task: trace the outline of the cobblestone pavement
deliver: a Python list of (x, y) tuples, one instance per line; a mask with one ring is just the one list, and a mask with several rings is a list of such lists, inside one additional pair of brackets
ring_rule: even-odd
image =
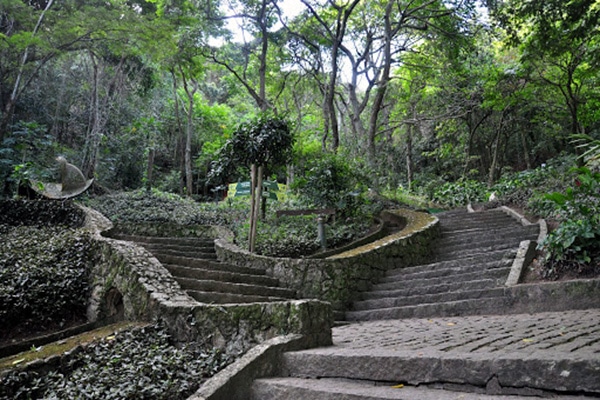
[(600, 309), (516, 315), (452, 317), (425, 319), (387, 320), (356, 323), (334, 328), (333, 333), (334, 346), (329, 348), (329, 351), (375, 352), (379, 353), (414, 352), (418, 355), (422, 351), (428, 353), (435, 352), (490, 357), (530, 357), (572, 359), (600, 359)]

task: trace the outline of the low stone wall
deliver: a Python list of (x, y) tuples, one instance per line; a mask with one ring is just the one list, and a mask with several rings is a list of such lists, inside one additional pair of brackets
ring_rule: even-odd
[(217, 238), (215, 242), (218, 258), (222, 261), (266, 270), (271, 275), (279, 279), (285, 286), (296, 290), (299, 297), (306, 298), (315, 298), (330, 302), (336, 311), (346, 311), (360, 292), (365, 291), (389, 269), (410, 266), (425, 260), (429, 253), (429, 245), (439, 234), (437, 217), (428, 214), (403, 209), (387, 211), (406, 221), (406, 226), (398, 232), (376, 241), (324, 259), (299, 259), (266, 257), (250, 253), (233, 244), (231, 238)]
[[(332, 310), (329, 304), (316, 300), (302, 300), (286, 302), (221, 305), (214, 306), (200, 303), (186, 294), (172, 276), (153, 255), (143, 248), (132, 243), (105, 237), (99, 233), (104, 230), (126, 230), (126, 227), (115, 227), (98, 212), (84, 207), (87, 216), (85, 228), (94, 235), (99, 259), (92, 274), (93, 284), (93, 296), (88, 311), (88, 317), (93, 320), (111, 317), (111, 313), (121, 312), (124, 319), (143, 321), (163, 320), (176, 341), (194, 343), (219, 348), (236, 357), (255, 345), (280, 334), (301, 334), (306, 347), (331, 345)], [(140, 224), (134, 233), (147, 235), (154, 233), (158, 235), (193, 236), (227, 236), (228, 232), (216, 227), (178, 227), (154, 224)]]

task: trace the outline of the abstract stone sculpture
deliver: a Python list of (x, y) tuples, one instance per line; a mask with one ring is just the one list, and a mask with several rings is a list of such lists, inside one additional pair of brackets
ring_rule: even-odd
[(65, 199), (77, 196), (89, 188), (93, 181), (93, 179), (86, 180), (79, 168), (67, 162), (65, 158), (60, 156), (55, 159), (59, 164), (61, 180), (61, 183), (46, 183), (35, 181), (31, 181), (31, 186), (34, 191), (50, 199)]

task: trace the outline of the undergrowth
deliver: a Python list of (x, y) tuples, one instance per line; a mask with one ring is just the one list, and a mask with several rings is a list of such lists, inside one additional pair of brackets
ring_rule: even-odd
[(128, 399), (174, 400), (185, 399), (195, 392), (202, 383), (232, 361), (217, 349), (203, 349), (190, 344), (179, 347), (174, 346), (166, 329), (157, 323), (157, 325), (120, 332), (84, 346), (80, 351), (73, 354), (58, 368), (45, 374), (34, 371), (13, 370), (0, 378), (0, 400), (50, 399), (84, 399), (95, 400)]

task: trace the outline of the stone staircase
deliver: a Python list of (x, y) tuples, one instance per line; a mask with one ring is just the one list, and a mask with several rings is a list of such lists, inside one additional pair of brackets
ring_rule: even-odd
[(468, 213), (464, 211), (453, 211), (437, 214), (440, 221), (441, 237), (433, 246), (430, 262), (422, 265), (398, 268), (388, 271), (385, 278), (368, 292), (362, 294), (362, 300), (355, 302), (353, 310), (346, 313), (346, 320), (353, 321), (410, 318), (498, 313), (503, 303), (504, 286), (521, 240), (536, 240), (539, 233), (539, 225), (524, 226), (502, 210), (492, 210), (485, 212)]
[(218, 261), (212, 239), (206, 239), (186, 237), (163, 237), (118, 234), (111, 236), (116, 239), (131, 241), (141, 245), (153, 254), (174, 277), (180, 285), (188, 294), (199, 302), (211, 304), (221, 304), (281, 301), (296, 298), (294, 291), (281, 287), (278, 280), (266, 274), (264, 270), (234, 265)]
[(539, 225), (524, 226), (501, 209), (482, 212), (451, 211), (439, 214), (441, 237), (432, 247), (431, 261), (422, 265), (392, 270), (346, 313), (347, 323), (333, 329), (333, 346), (283, 353), (281, 360), (280, 377), (254, 380), (250, 400), (320, 399), (367, 400), (389, 399), (444, 400), (529, 399), (533, 396), (567, 399), (599, 398), (600, 391), (600, 310), (520, 315), (512, 315), (503, 300), (504, 286), (521, 240), (537, 240)]

